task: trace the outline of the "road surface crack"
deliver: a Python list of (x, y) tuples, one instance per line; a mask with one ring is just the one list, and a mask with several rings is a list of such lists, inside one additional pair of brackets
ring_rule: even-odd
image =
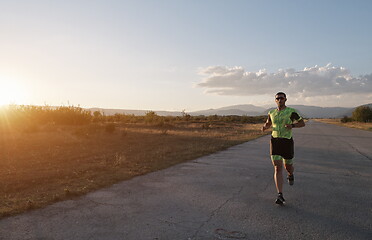
[(202, 228), (220, 211), (226, 204), (237, 196), (242, 192), (243, 188), (243, 186), (241, 186), (237, 192), (233, 194), (233, 196), (228, 199), (224, 202), (218, 207), (214, 210), (211, 213), (207, 220), (203, 222), (202, 223), (197, 230), (194, 235), (190, 238), (188, 239), (197, 239), (199, 233)]
[(355, 151), (369, 160), (372, 161), (372, 158), (370, 157), (366, 154), (362, 152), (357, 148), (353, 146), (353, 145), (348, 142), (343, 140), (340, 138), (339, 139), (339, 140), (347, 144), (348, 145)]
[(100, 202), (90, 199), (88, 201), (96, 205), (97, 206), (110, 206), (117, 207), (121, 207), (124, 205), (120, 204), (115, 204)]

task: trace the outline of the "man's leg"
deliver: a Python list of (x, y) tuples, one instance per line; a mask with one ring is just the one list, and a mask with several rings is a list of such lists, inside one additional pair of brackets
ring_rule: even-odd
[(292, 175), (294, 171), (294, 167), (292, 163), (291, 164), (285, 163), (285, 168), (288, 174), (288, 175)]
[(272, 158), (272, 162), (274, 167), (274, 179), (276, 186), (277, 191), (278, 193), (282, 193), (283, 178), (282, 174), (283, 162), (282, 157), (277, 155), (272, 155), (271, 158)]
[(271, 157), (274, 168), (274, 179), (276, 186), (278, 194), (278, 195), (275, 201), (276, 204), (283, 205), (285, 201), (285, 200), (282, 193), (283, 178), (282, 174), (283, 164), (283, 160), (281, 156), (276, 155), (272, 155)]
[(287, 178), (289, 185), (293, 185), (294, 183), (294, 178), (293, 171), (294, 173), (293, 159), (285, 159), (284, 162), (285, 168), (288, 174)]

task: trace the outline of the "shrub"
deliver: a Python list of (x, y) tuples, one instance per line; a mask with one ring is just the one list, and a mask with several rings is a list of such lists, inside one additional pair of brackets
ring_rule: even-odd
[(105, 121), (105, 117), (104, 114), (103, 114), (99, 111), (94, 111), (93, 114), (93, 122), (103, 122)]
[(155, 121), (155, 120), (158, 116), (154, 111), (150, 111), (146, 113), (145, 118), (145, 122), (147, 123), (151, 123)]
[(101, 117), (102, 115), (103, 114), (99, 111), (94, 111), (93, 114), (94, 117), (97, 118)]
[(191, 119), (191, 115), (185, 112), (187, 111), (183, 110), (182, 112), (182, 116), (183, 120), (188, 121)]
[(10, 123), (15, 126), (22, 125), (26, 123), (39, 124), (52, 124), (75, 125), (81, 125), (90, 123), (92, 118), (91, 112), (83, 109), (79, 107), (70, 106), (66, 107), (65, 106), (57, 107), (41, 106), (23, 105), (10, 105), (6, 110), (2, 110), (0, 118), (1, 122), (8, 121), (6, 122)]
[(54, 122), (59, 124), (74, 125), (81, 125), (90, 123), (92, 118), (91, 112), (83, 109), (79, 107), (70, 106), (66, 107), (62, 106), (58, 107), (51, 112), (52, 114), (52, 118)]
[(367, 122), (372, 121), (372, 109), (370, 107), (366, 106), (359, 106), (353, 111), (352, 116), (353, 120), (360, 122)]
[(206, 118), (210, 121), (219, 120), (217, 119), (221, 118), (221, 116), (215, 115), (211, 115)]
[(147, 112), (144, 118), (146, 124), (147, 123), (152, 123), (160, 126), (164, 124), (164, 119), (166, 118), (158, 115), (153, 111), (148, 111), (150, 112)]
[(343, 123), (351, 122), (354, 120), (352, 118), (345, 116), (343, 118), (342, 117), (340, 121)]

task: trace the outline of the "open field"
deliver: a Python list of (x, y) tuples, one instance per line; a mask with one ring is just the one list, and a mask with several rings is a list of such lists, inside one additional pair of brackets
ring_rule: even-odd
[[(14, 240), (25, 239), (54, 239), (58, 240), (71, 239), (111, 240), (122, 239), (130, 240), (145, 239), (281, 239), (285, 240), (310, 239), (370, 239), (372, 230), (370, 204), (372, 192), (368, 190), (372, 183), (372, 132), (337, 126), (309, 120), (305, 127), (294, 130), (296, 145), (296, 179), (294, 187), (284, 183), (285, 206), (278, 206), (274, 202), (276, 191), (272, 175), (273, 171), (268, 151), (270, 135), (265, 136), (214, 154), (125, 181), (72, 200), (53, 204), (45, 208), (12, 217), (0, 219), (0, 239)], [(150, 128), (146, 131), (157, 131)]]
[(78, 196), (120, 181), (161, 169), (208, 154), (225, 149), (229, 147), (261, 136), (260, 128), (262, 123), (251, 124), (196, 121), (180, 121), (178, 122), (161, 124), (131, 123), (94, 123), (78, 126), (67, 126), (48, 125), (36, 126), (22, 130), (2, 131), (0, 139), (0, 217), (15, 214), (31, 209), (42, 207), (54, 202)]
[(361, 122), (351, 122), (343, 123), (339, 120), (341, 119), (313, 119), (320, 122), (322, 122), (332, 124), (334, 124), (346, 127), (355, 128), (365, 130), (372, 131), (372, 122), (367, 123)]

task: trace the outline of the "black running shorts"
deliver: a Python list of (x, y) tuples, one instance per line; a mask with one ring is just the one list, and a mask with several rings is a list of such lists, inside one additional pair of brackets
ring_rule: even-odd
[(270, 155), (277, 155), (281, 156), (285, 159), (292, 159), (294, 156), (294, 143), (293, 138), (289, 139), (285, 138), (277, 138), (271, 137), (270, 146)]

